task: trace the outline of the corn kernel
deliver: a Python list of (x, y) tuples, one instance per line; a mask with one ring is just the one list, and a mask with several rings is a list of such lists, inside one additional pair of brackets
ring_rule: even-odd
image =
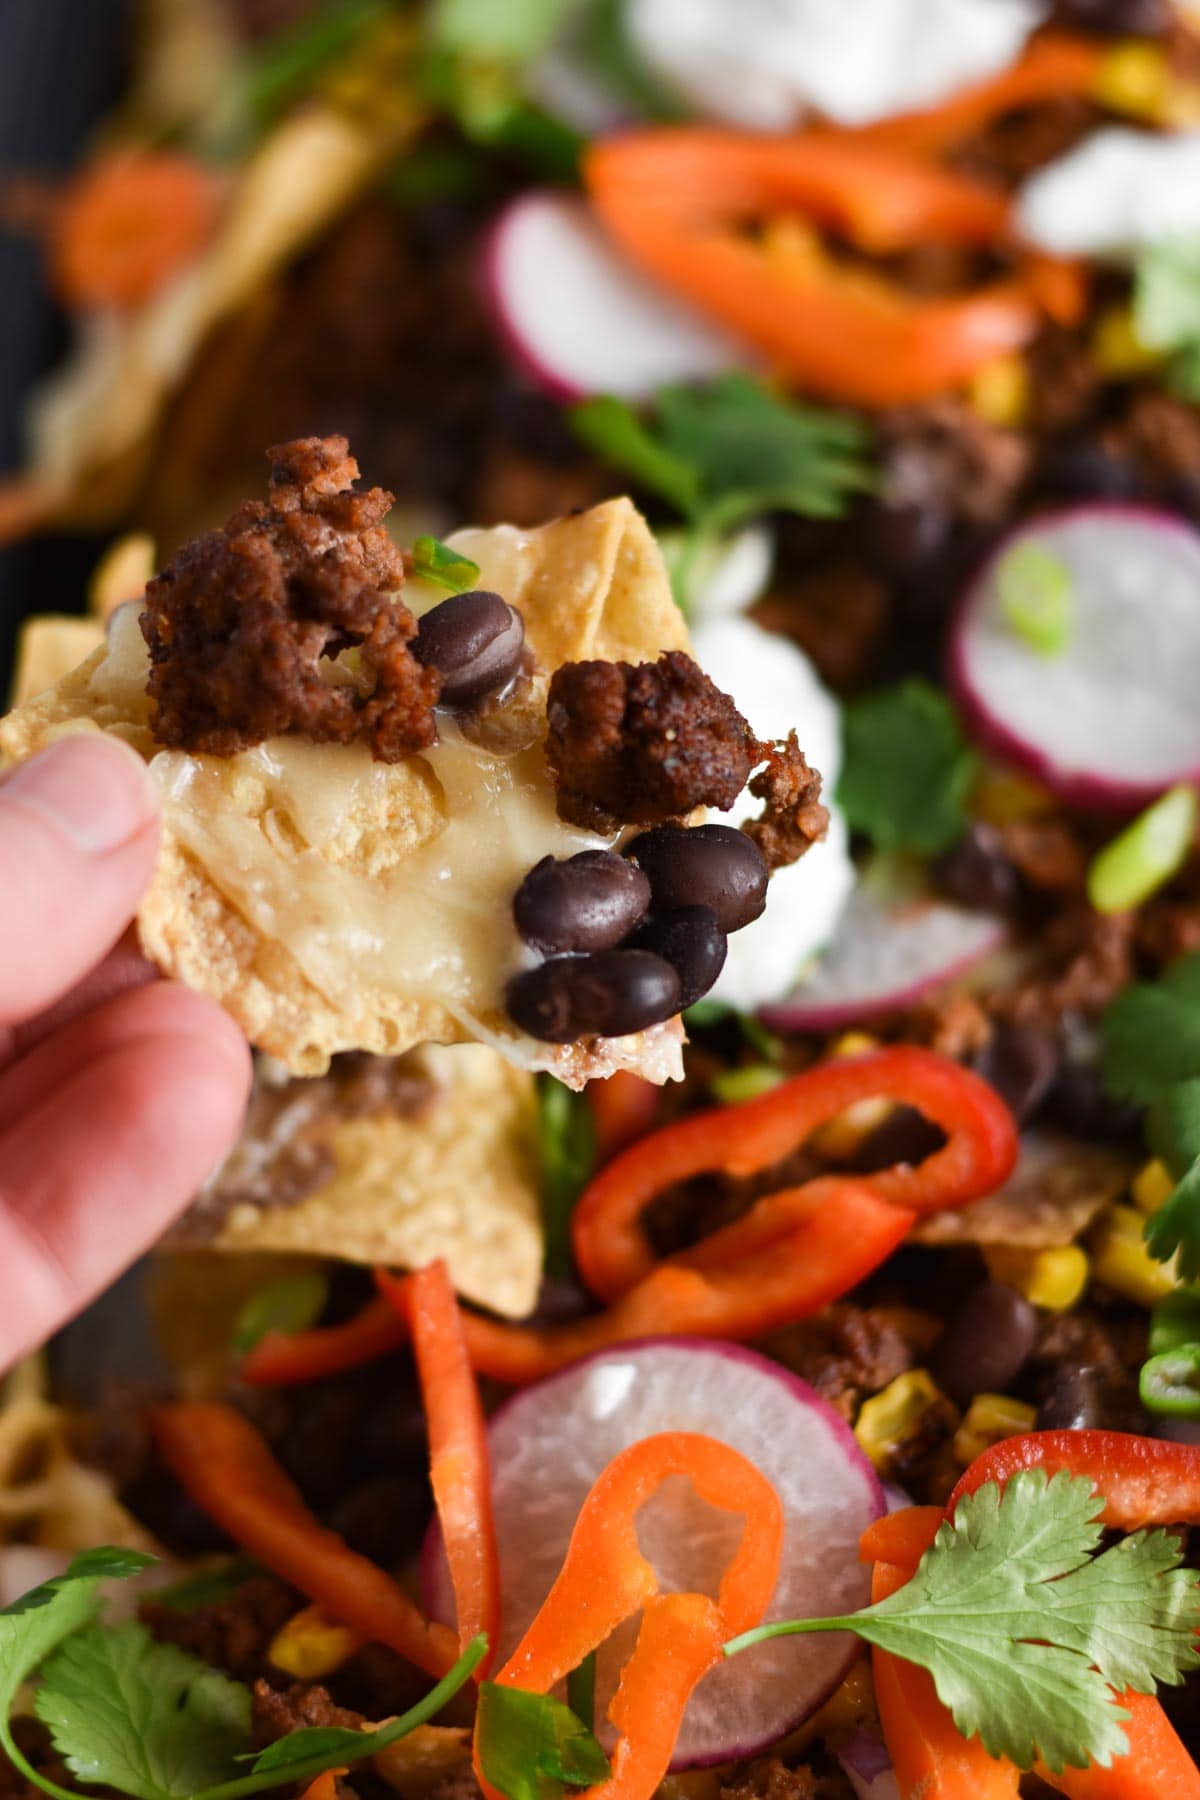
[(1161, 355), (1144, 344), (1137, 336), (1132, 309), (1126, 305), (1106, 308), (1101, 314), (1092, 333), (1092, 353), (1101, 372), (1111, 378), (1122, 379), (1154, 372), (1163, 364)]
[(954, 1439), (953, 1448), (956, 1458), (966, 1467), (988, 1448), (1006, 1438), (1032, 1431), (1036, 1422), (1036, 1407), (1006, 1395), (980, 1394), (974, 1397)]
[[(894, 1104), (883, 1096), (859, 1101), (829, 1121), (811, 1136), (811, 1146), (817, 1154), (832, 1161), (841, 1161), (853, 1156), (867, 1137), (889, 1117)], [(863, 1031), (849, 1031), (842, 1034), (829, 1045), (824, 1060), (848, 1058), (866, 1054), (881, 1047), (878, 1039)]]
[(1131, 1186), (1131, 1196), (1137, 1209), (1144, 1215), (1149, 1216), (1158, 1211), (1170, 1197), (1175, 1187), (1175, 1183), (1167, 1167), (1160, 1159), (1155, 1158), (1148, 1161), (1133, 1179)]
[(153, 538), (144, 533), (128, 533), (115, 541), (101, 558), (93, 572), (88, 585), (88, 610), (94, 616), (106, 621), (121, 604), (140, 598), (155, 569), (156, 552)]
[(886, 1471), (895, 1453), (915, 1432), (925, 1414), (935, 1407), (949, 1407), (950, 1403), (925, 1369), (915, 1369), (898, 1376), (885, 1388), (862, 1405), (854, 1430), (859, 1446), (877, 1468)]
[(422, 1725), (378, 1752), (372, 1760), (375, 1772), (410, 1800), (415, 1800), (440, 1788), (445, 1792), (449, 1778), (468, 1775), (471, 1757), (470, 1733), (466, 1728)]
[(1115, 46), (1100, 62), (1093, 85), (1093, 96), (1101, 105), (1131, 117), (1159, 122), (1167, 111), (1172, 84), (1170, 66), (1162, 48), (1144, 41), (1132, 40)]
[[(818, 1739), (826, 1739), (835, 1734), (847, 1734), (862, 1726), (877, 1723), (877, 1713), (869, 1661), (862, 1659), (854, 1664), (849, 1674), (826, 1703), (795, 1730), (772, 1747), (772, 1756), (785, 1760), (801, 1756)], [(659, 1788), (659, 1800), (667, 1800), (665, 1789)]]
[(1092, 1236), (1091, 1243), (1094, 1271), (1097, 1280), (1136, 1303), (1149, 1307), (1173, 1291), (1178, 1283), (1173, 1263), (1163, 1264), (1151, 1256), (1143, 1238), (1144, 1216), (1132, 1206), (1117, 1205), (1108, 1209)]
[(984, 1251), (989, 1271), (996, 1280), (1014, 1288), (1034, 1305), (1053, 1311), (1065, 1311), (1077, 1302), (1085, 1290), (1089, 1275), (1089, 1260), (1084, 1252), (1077, 1244), (1036, 1250), (1004, 1246), (989, 1247)]
[(1004, 769), (991, 767), (984, 769), (975, 782), (971, 797), (971, 810), (981, 821), (999, 826), (1044, 816), (1054, 809), (1056, 802), (1046, 789), (1024, 777)]
[(360, 1647), (362, 1639), (351, 1630), (334, 1622), (318, 1606), (308, 1606), (288, 1620), (273, 1639), (267, 1654), (272, 1664), (297, 1679), (306, 1681), (319, 1680), (342, 1666)]
[(1020, 356), (1007, 355), (993, 359), (978, 369), (969, 383), (968, 398), (972, 408), (980, 418), (997, 427), (1016, 428), (1025, 423), (1029, 413), (1030, 383), (1028, 367)]

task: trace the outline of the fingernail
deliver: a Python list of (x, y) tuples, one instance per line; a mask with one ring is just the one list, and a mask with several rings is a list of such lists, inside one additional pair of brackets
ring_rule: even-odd
[(138, 755), (119, 740), (90, 733), (59, 740), (6, 776), (0, 790), (0, 806), (16, 804), (53, 828), (74, 850), (88, 856), (107, 855), (140, 834), (156, 815), (156, 802), (146, 766)]

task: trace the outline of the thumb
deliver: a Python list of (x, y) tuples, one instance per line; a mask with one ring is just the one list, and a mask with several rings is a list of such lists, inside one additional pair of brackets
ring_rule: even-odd
[(65, 737), (0, 778), (0, 1026), (16, 1024), (42, 1011), (75, 985), (113, 947), (127, 925), (152, 874), (158, 847), (157, 801), (145, 765), (135, 753), (117, 739), (90, 732)]

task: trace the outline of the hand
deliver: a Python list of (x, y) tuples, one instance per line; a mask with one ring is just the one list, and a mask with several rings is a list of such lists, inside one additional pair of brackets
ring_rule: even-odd
[(118, 946), (154, 869), (159, 835), (156, 800), (143, 762), (118, 741), (90, 734), (64, 739), (0, 778), (0, 1369), (40, 1342), (134, 1260), (177, 1215), (222, 1158), (241, 1125), (251, 1067), (246, 1043), (229, 1017), (209, 999), (158, 979), (130, 942)]

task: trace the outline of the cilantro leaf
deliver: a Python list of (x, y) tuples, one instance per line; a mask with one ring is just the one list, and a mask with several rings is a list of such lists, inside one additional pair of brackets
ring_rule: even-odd
[(557, 1800), (563, 1784), (584, 1787), (606, 1780), (610, 1773), (607, 1756), (588, 1728), (567, 1706), (553, 1698), (486, 1681), (480, 1686), (477, 1734), (481, 1767), (488, 1781), (510, 1800)]
[(1179, 1683), (1184, 1671), (1200, 1664), (1194, 1636), (1200, 1620), (1200, 1588), (1194, 1572), (1182, 1569), (1180, 1544), (1163, 1531), (1138, 1532), (1096, 1556), (1104, 1502), (1089, 1480), (1035, 1470), (1016, 1474), (1001, 1492), (993, 1482), (958, 1503), (953, 1521), (943, 1524), (910, 1581), (889, 1597), (850, 1617), (788, 1622), (759, 1628), (726, 1645), (726, 1655), (790, 1631), (853, 1630), (863, 1639), (929, 1671), (960, 1732), (1027, 1770), (1040, 1758), (1053, 1772), (1094, 1762), (1107, 1766), (1128, 1747), (1113, 1689), (1152, 1692), (1156, 1682)]
[(1168, 1086), (1151, 1108), (1147, 1120), (1147, 1135), (1150, 1148), (1165, 1164), (1178, 1183), (1169, 1197), (1146, 1221), (1145, 1236), (1151, 1254), (1163, 1262), (1177, 1256), (1179, 1272), (1186, 1281), (1200, 1278), (1200, 1076)]
[(1103, 1077), (1112, 1095), (1141, 1104), (1152, 1104), (1169, 1085), (1200, 1074), (1200, 951), (1174, 962), (1156, 983), (1138, 983), (1127, 988), (1107, 1007), (1101, 1024)]
[(840, 517), (853, 494), (871, 487), (868, 429), (853, 416), (826, 409), (801, 406), (780, 397), (748, 375), (732, 373), (701, 386), (666, 386), (656, 397), (653, 423), (644, 423), (626, 402), (603, 395), (577, 405), (568, 415), (573, 429), (585, 444), (710, 534), (727, 531), (748, 519), (776, 509), (816, 517)]
[(567, 1276), (571, 1271), (570, 1220), (577, 1199), (594, 1170), (596, 1157), (596, 1135), (592, 1109), (584, 1096), (571, 1091), (550, 1075), (538, 1080), (538, 1142), (540, 1163), (542, 1210), (545, 1241), (545, 1268), (550, 1275)]
[(247, 1688), (212, 1669), (174, 1645), (156, 1642), (142, 1624), (128, 1621), (111, 1630), (92, 1622), (68, 1639), (46, 1663), (35, 1701), (37, 1716), (49, 1727), (55, 1745), (77, 1778), (114, 1787), (138, 1800), (182, 1800), (229, 1776), (235, 1758), (249, 1746), (250, 1696)]
[(978, 766), (977, 756), (965, 743), (951, 702), (929, 682), (915, 678), (851, 704), (845, 711), (843, 768), (836, 794), (851, 826), (871, 838), (877, 848), (938, 853), (959, 839), (966, 826), (965, 800)]
[(502, 5), (493, 0), (434, 0), (429, 16), (429, 29), (434, 41), (443, 49), (482, 59), (510, 62), (525, 62), (547, 47), (578, 5), (580, 0), (505, 0)]

